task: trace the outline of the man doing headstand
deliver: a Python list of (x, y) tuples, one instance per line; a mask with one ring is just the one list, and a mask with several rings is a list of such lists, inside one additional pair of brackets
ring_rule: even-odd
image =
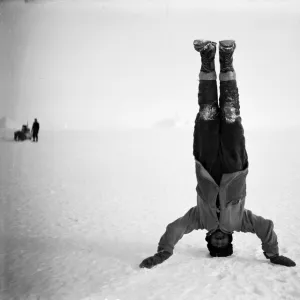
[(216, 75), (214, 62), (216, 50), (216, 43), (208, 40), (194, 40), (194, 49), (199, 52), (201, 57), (201, 67), (199, 77), (198, 99), (199, 111), (196, 117), (194, 130), (193, 153), (195, 160), (197, 183), (197, 206), (193, 207), (182, 217), (169, 224), (159, 242), (157, 254), (143, 260), (139, 267), (144, 268), (150, 268), (161, 263), (170, 257), (176, 244), (183, 236), (195, 230), (204, 229), (208, 231), (206, 235), (207, 246), (211, 256), (225, 257), (233, 254), (232, 238), (233, 231), (255, 233), (261, 241), (263, 253), (272, 263), (287, 266), (296, 266), (295, 262), (290, 259), (279, 254), (277, 237), (273, 229), (274, 225), (272, 221), (256, 215), (244, 208), (246, 195), (246, 179), (248, 172), (248, 157), (245, 145), (244, 129), (241, 122), (239, 96), (236, 78), (236, 73), (233, 67), (233, 56), (236, 46), (235, 41), (231, 40), (219, 41), (220, 81), (220, 97), (218, 102)]

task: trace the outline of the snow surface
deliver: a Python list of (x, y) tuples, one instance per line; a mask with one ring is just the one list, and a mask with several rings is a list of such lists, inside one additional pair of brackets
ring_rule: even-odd
[(151, 270), (139, 269), (138, 265), (145, 258), (155, 253), (158, 241), (168, 223), (183, 215), (188, 209), (196, 204), (196, 181), (192, 151), (192, 128), (184, 129), (164, 129), (94, 132), (41, 132), (39, 143), (13, 141), (7, 135), (0, 139), (0, 196), (1, 204), (0, 269), (2, 292), (0, 299), (65, 299), (76, 300), (195, 299), (300, 299), (300, 253), (299, 176), (300, 129), (283, 130), (279, 132), (256, 131), (246, 132), (247, 144), (250, 163), (246, 207), (257, 214), (273, 220), (278, 237), (280, 253), (294, 259), (298, 265), (292, 268), (273, 265), (263, 257), (260, 240), (254, 234), (234, 233), (234, 254), (227, 258), (209, 258), (204, 238), (206, 231), (194, 231), (179, 241), (173, 256), (163, 264)]

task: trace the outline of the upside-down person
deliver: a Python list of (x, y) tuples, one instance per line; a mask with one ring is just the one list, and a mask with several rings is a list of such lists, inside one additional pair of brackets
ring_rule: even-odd
[(235, 41), (231, 40), (219, 41), (219, 50), (220, 72), (219, 76), (220, 86), (220, 97), (218, 102), (217, 84), (214, 60), (216, 51), (216, 42), (204, 40), (194, 40), (194, 49), (199, 52), (201, 57), (201, 67), (199, 77), (198, 101), (199, 107), (195, 122), (194, 130), (193, 153), (195, 160), (197, 183), (197, 206), (193, 207), (183, 216), (168, 225), (159, 242), (157, 253), (143, 260), (139, 267), (144, 268), (150, 268), (161, 263), (170, 257), (176, 244), (184, 235), (196, 230), (203, 229), (207, 230), (206, 239), (209, 252), (212, 257), (225, 257), (233, 254), (232, 238), (233, 231), (255, 233), (262, 242), (262, 249), (265, 256), (272, 263), (290, 267), (296, 265), (294, 261), (279, 254), (277, 237), (273, 229), (274, 225), (272, 221), (259, 216), (244, 208), (246, 195), (246, 179), (248, 172), (248, 157), (245, 145), (244, 129), (241, 122), (239, 96), (236, 78), (236, 73), (233, 67), (233, 56), (236, 46)]

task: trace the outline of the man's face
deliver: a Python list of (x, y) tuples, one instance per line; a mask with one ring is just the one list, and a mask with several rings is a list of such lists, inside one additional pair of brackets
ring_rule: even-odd
[(210, 242), (212, 245), (212, 246), (220, 248), (227, 247), (229, 243), (229, 235), (219, 230), (217, 230), (212, 234), (210, 238)]

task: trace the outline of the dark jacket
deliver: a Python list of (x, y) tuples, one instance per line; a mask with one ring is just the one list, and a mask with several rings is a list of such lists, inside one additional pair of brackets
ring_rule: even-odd
[[(233, 233), (234, 231), (255, 233), (262, 240), (262, 248), (270, 257), (278, 253), (278, 248), (277, 237), (273, 229), (274, 226), (272, 221), (253, 214), (251, 211), (244, 208), (246, 195), (246, 179), (248, 172), (248, 168), (234, 173), (227, 174), (223, 174), (221, 180), (219, 187), (210, 175), (200, 162), (196, 161), (197, 193), (197, 203), (199, 214), (200, 229), (204, 229), (208, 230), (208, 235), (212, 234), (215, 230), (219, 229), (226, 233)], [(220, 216), (218, 219), (217, 212), (216, 201), (218, 193), (220, 204)]]

